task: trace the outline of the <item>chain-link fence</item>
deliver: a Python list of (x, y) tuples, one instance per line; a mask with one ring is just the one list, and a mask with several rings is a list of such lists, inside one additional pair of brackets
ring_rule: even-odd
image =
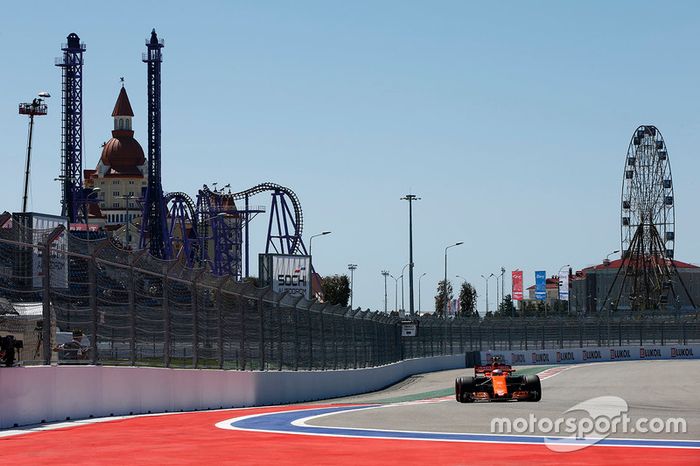
[[(412, 319), (418, 330), (415, 336), (402, 336), (403, 319), (377, 312), (325, 304), (212, 275), (208, 270), (187, 268), (182, 260), (162, 261), (142, 251), (131, 252), (108, 239), (88, 241), (66, 232), (30, 231), (15, 222), (0, 229), (0, 296), (12, 302), (39, 302), (44, 322), (48, 317), (51, 325), (37, 326), (38, 340), (47, 342), (40, 357), (24, 357), (24, 362), (98, 363), (105, 364), (248, 370), (322, 370), (377, 366), (408, 358), (464, 353), (468, 351), (546, 349), (612, 345), (685, 344), (700, 342), (700, 327), (695, 317), (680, 319), (609, 320), (603, 319), (569, 320), (492, 319), (486, 320), (423, 316)], [(10, 322), (12, 315), (5, 314), (0, 324)]]

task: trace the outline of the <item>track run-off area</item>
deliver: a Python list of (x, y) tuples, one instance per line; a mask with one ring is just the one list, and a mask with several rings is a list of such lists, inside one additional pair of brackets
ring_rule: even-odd
[[(700, 405), (697, 388), (700, 384), (700, 360), (660, 360), (517, 368), (522, 373), (540, 373), (544, 393), (541, 402), (459, 403), (454, 399), (454, 378), (472, 373), (471, 368), (416, 375), (380, 392), (314, 403), (101, 419), (0, 431), (0, 457), (8, 464), (339, 464), (614, 464), (625, 465), (658, 464), (700, 464)], [(624, 430), (620, 422), (617, 432), (588, 433), (582, 438), (552, 431), (543, 419), (572, 418), (582, 426), (586, 416), (611, 416), (624, 403), (622, 414), (631, 420)], [(662, 421), (682, 417), (686, 432), (635, 432), (641, 419)], [(535, 430), (519, 432), (493, 432), (493, 418), (508, 419), (515, 426), (518, 419), (527, 420)]]

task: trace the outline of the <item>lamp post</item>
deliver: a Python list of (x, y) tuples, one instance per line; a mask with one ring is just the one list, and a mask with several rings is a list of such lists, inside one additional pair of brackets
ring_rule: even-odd
[[(560, 300), (561, 292), (560, 287), (561, 289), (561, 274), (563, 269), (570, 267), (569, 263), (568, 265), (563, 265), (559, 270), (557, 276), (557, 300)], [(568, 295), (569, 290), (567, 288), (567, 316), (568, 316), (570, 309), (570, 298)], [(569, 286), (568, 283), (568, 279), (567, 282), (567, 287)]]
[[(401, 200), (407, 200), (409, 204), (409, 266), (410, 264), (409, 273), (409, 309), (410, 315), (414, 315), (414, 305), (413, 282), (413, 270), (414, 266), (413, 259), (412, 222), (412, 202), (422, 199), (412, 194), (408, 194), (401, 198)], [(402, 291), (403, 293), (403, 286)], [(402, 305), (403, 308), (403, 302)]]
[(391, 275), (390, 274), (388, 270), (383, 270), (382, 269), (381, 274), (384, 278), (384, 286), (385, 290), (384, 297), (384, 309), (385, 315), (387, 312), (387, 276)]
[(487, 277), (482, 274), (481, 277), (484, 278), (486, 285), (486, 291), (485, 295), (486, 303), (486, 311), (484, 312), (488, 313), (489, 309), (488, 292), (488, 283), (491, 276), (493, 276), (493, 273)]
[(34, 98), (31, 103), (19, 103), (19, 114), (29, 116), (29, 127), (27, 151), (22, 206), (22, 212), (27, 213), (29, 175), (30, 177), (31, 156), (32, 140), (34, 120), (34, 116), (45, 116), (47, 113), (47, 105), (43, 103), (45, 98), (50, 97), (50, 94), (46, 92), (39, 92), (38, 98)]
[(411, 265), (410, 263), (405, 265), (402, 269), (401, 279), (402, 287), (402, 305), (401, 309), (400, 314), (401, 317), (405, 316), (404, 292), (404, 273), (407, 266)]
[(422, 277), (426, 275), (427, 273), (424, 272), (419, 278), (418, 283), (418, 313), (419, 317), (422, 309), (421, 302), (421, 281)]
[[(313, 287), (314, 271), (313, 267), (312, 246), (312, 242), (313, 238), (327, 235), (331, 233), (330, 231), (324, 231), (320, 233), (310, 236), (309, 241), (309, 250), (308, 250), (311, 279), (312, 283), (311, 284), (311, 292), (313, 295)], [(321, 287), (319, 283), (319, 290)], [(227, 187), (231, 187), (228, 184)]]
[(313, 238), (330, 234), (332, 232), (330, 231), (324, 231), (320, 233), (310, 236), (309, 243), (309, 252), (308, 250), (309, 256), (311, 256), (312, 248), (312, 242)]
[(450, 245), (445, 248), (444, 257), (444, 280), (443, 284), (444, 300), (444, 313), (443, 318), (447, 316), (447, 304), (448, 299), (447, 292), (447, 273), (448, 267), (447, 255), (448, 249), (457, 246), (461, 245), (464, 243), (461, 241), (454, 244)]
[(390, 277), (395, 280), (395, 309), (394, 309), (398, 314), (398, 280), (403, 277), (402, 276), (398, 277), (394, 277), (393, 275), (389, 274)]
[(506, 271), (506, 270), (502, 265), (501, 270), (501, 301), (502, 303), (505, 299), (504, 288), (504, 275)]
[(495, 302), (496, 306), (496, 311), (498, 311), (498, 275), (491, 273), (490, 277), (494, 277), (496, 283), (497, 301)]
[(612, 255), (620, 252), (620, 250), (616, 250), (606, 255), (606, 257), (604, 261), (605, 266), (606, 265), (610, 263), (609, 257)]
[[(125, 228), (126, 226), (126, 243), (127, 249), (130, 249), (130, 221), (129, 214), (130, 202), (133, 197), (133, 194), (128, 194), (119, 197), (126, 200)], [(184, 239), (185, 231), (180, 233), (183, 235), (183, 241)]]
[(351, 310), (353, 305), (354, 285), (354, 272), (357, 268), (357, 264), (348, 264), (348, 270), (349, 268), (351, 274), (350, 287), (350, 304)]

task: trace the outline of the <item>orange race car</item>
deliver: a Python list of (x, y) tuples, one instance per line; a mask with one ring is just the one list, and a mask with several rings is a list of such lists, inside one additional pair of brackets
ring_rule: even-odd
[(475, 377), (458, 377), (455, 382), (455, 394), (458, 402), (467, 403), (480, 400), (487, 401), (506, 401), (511, 400), (534, 401), (541, 401), (541, 383), (538, 375), (514, 375), (515, 370), (509, 365), (503, 363), (498, 357), (494, 357), (492, 364), (475, 366)]

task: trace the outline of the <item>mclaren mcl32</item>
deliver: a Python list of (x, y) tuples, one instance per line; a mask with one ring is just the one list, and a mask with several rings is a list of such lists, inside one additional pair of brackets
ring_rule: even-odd
[(510, 366), (494, 360), (491, 365), (475, 366), (475, 377), (458, 377), (455, 382), (455, 393), (457, 402), (468, 403), (476, 401), (507, 401), (512, 400), (537, 402), (541, 400), (542, 392), (540, 378), (536, 375), (515, 375), (516, 370)]

